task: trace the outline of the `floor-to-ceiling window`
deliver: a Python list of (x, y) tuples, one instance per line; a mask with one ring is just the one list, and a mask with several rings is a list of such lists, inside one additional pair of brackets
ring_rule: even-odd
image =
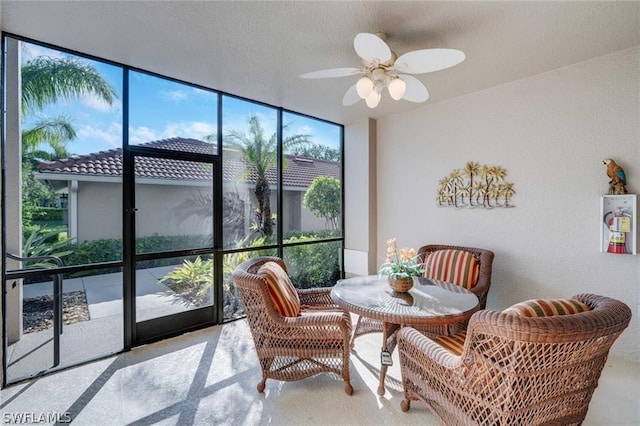
[(257, 255), (283, 256), (297, 287), (330, 286), (341, 276), (342, 230), (342, 126), (148, 72), (13, 36), (3, 36), (5, 109), (2, 155), (4, 171), (2, 220), (4, 225), (3, 288), (6, 306), (3, 332), (5, 381), (9, 383), (128, 349), (136, 345), (196, 328), (244, 317), (243, 306), (230, 277), (239, 262)]
[(122, 156), (122, 67), (9, 37), (3, 40), (6, 54), (4, 103), (7, 114), (2, 156), (5, 172), (3, 200), (8, 209), (3, 209), (6, 278), (3, 282), (7, 309), (4, 320), (6, 381), (10, 382), (121, 351), (123, 347), (122, 226), (122, 174), (116, 159)]
[(342, 128), (313, 118), (290, 112), (283, 112), (283, 140), (281, 161), (283, 170), (282, 189), (282, 213), (283, 257), (289, 268), (289, 272), (297, 285), (304, 288), (333, 285), (340, 276), (341, 271), (342, 237), (342, 153), (341, 149)]

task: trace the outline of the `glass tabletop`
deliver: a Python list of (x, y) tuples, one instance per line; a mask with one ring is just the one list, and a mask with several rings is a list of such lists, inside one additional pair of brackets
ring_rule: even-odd
[(414, 285), (407, 293), (399, 293), (392, 290), (386, 276), (374, 275), (363, 277), (357, 277), (340, 280), (332, 289), (332, 297), (337, 304), (350, 311), (362, 315), (387, 321), (399, 323), (445, 321), (449, 319), (458, 321), (461, 316), (468, 317), (477, 309), (479, 302), (477, 297), (470, 291), (457, 285), (445, 282), (418, 277), (414, 278)]

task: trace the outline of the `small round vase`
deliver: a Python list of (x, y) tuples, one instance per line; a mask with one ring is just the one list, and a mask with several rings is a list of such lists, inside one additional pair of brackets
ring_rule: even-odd
[(388, 277), (388, 281), (390, 286), (394, 291), (403, 293), (409, 291), (413, 286), (413, 277), (405, 277), (399, 278), (393, 279), (395, 278)]

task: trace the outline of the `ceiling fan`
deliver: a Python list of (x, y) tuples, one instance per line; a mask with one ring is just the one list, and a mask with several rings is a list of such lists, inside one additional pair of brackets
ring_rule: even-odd
[(399, 57), (387, 46), (385, 33), (358, 33), (354, 39), (354, 48), (357, 54), (362, 59), (360, 68), (346, 67), (321, 70), (303, 74), (299, 77), (309, 79), (342, 77), (359, 75), (363, 76), (354, 85), (349, 88), (343, 98), (343, 106), (352, 106), (363, 98), (369, 108), (375, 108), (380, 102), (383, 90), (386, 87), (392, 99), (397, 100), (403, 99), (412, 102), (425, 102), (429, 97), (428, 90), (421, 81), (411, 75), (432, 72), (451, 67), (460, 63), (465, 60), (465, 54), (461, 50), (436, 48), (417, 50), (406, 53)]

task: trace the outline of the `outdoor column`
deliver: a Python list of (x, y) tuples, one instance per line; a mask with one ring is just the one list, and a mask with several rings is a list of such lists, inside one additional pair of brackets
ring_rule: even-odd
[(77, 178), (72, 180), (68, 181), (68, 197), (67, 208), (68, 222), (67, 226), (68, 232), (68, 238), (75, 238), (78, 242), (78, 207), (79, 209), (78, 200), (78, 182)]

